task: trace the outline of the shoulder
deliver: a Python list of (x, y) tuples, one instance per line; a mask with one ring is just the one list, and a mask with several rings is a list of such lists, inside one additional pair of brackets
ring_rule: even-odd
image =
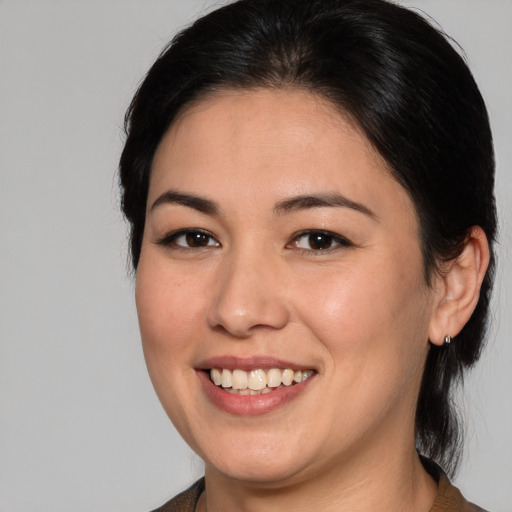
[(438, 489), (435, 500), (429, 512), (486, 512), (485, 510), (469, 502), (464, 498), (459, 489), (452, 485), (448, 478), (441, 468), (432, 461), (422, 458), (422, 462), (425, 468), (438, 483)]
[(189, 488), (176, 496), (172, 499), (157, 509), (152, 512), (194, 512), (199, 498), (205, 487), (204, 478), (202, 478), (195, 483)]
[(442, 474), (439, 481), (438, 490), (434, 504), (430, 511), (431, 512), (486, 512), (485, 510), (467, 501), (462, 495), (458, 488), (452, 485), (446, 476)]

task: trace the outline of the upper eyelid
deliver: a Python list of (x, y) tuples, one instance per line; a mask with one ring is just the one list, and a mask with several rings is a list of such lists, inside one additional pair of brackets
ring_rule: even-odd
[[(162, 236), (155, 239), (154, 243), (161, 245), (170, 244), (177, 238), (188, 233), (199, 232), (204, 234), (216, 241), (220, 245), (222, 245), (217, 236), (215, 236), (212, 232), (202, 228), (181, 228), (167, 233)], [(305, 229), (292, 234), (287, 243), (288, 244), (304, 236), (305, 236), (317, 233), (332, 237), (336, 241), (342, 245), (355, 245), (350, 239), (343, 235), (329, 230), (321, 229)]]
[(321, 234), (326, 235), (339, 240), (351, 243), (350, 239), (343, 235), (329, 230), (321, 229), (305, 229), (307, 230), (302, 230), (292, 235), (291, 240), (294, 240), (301, 237), (306, 235), (317, 234)]
[(220, 244), (220, 242), (216, 236), (209, 231), (202, 228), (182, 228), (167, 233), (160, 237), (157, 237), (154, 241), (155, 244), (160, 245), (170, 244), (177, 238), (188, 233), (192, 233), (197, 232), (202, 233), (206, 235), (214, 240)]
[[(357, 245), (345, 236), (328, 230), (318, 229), (310, 229), (308, 230), (304, 230), (297, 233), (292, 236), (286, 246), (288, 248), (297, 250), (308, 254), (321, 256), (322, 254), (326, 255), (334, 251), (356, 247)], [(303, 237), (314, 234), (322, 234), (331, 237), (334, 243), (331, 247), (324, 249), (319, 249), (299, 247), (291, 247), (289, 246)]]

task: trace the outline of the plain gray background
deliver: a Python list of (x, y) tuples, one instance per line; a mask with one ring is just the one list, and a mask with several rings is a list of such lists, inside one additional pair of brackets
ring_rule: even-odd
[[(0, 0), (0, 512), (141, 512), (157, 506), (202, 474), (202, 462), (183, 444), (159, 405), (147, 377), (140, 344), (133, 298), (133, 283), (127, 273), (126, 228), (118, 211), (116, 168), (122, 144), (122, 116), (140, 79), (173, 33), (216, 4), (203, 0)], [(495, 315), (489, 344), (481, 363), (466, 381), (463, 401), (468, 424), (466, 457), (456, 482), (469, 498), (494, 512), (512, 510), (512, 330), (511, 309), (512, 263), (508, 257), (511, 248), (512, 210), (511, 92), (512, 88), (512, 0), (410, 0), (407, 5), (421, 7), (463, 46), (488, 104), (495, 135), (497, 158), (497, 195), (501, 217), (500, 265), (494, 302)]]

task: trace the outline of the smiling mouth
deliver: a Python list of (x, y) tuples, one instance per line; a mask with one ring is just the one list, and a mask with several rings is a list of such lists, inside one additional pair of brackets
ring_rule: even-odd
[(243, 395), (259, 395), (273, 392), (281, 388), (289, 387), (301, 383), (317, 373), (313, 370), (299, 370), (272, 368), (266, 370), (262, 369), (257, 369), (249, 371), (245, 371), (240, 369), (212, 368), (209, 373), (211, 381), (218, 387), (229, 393)]

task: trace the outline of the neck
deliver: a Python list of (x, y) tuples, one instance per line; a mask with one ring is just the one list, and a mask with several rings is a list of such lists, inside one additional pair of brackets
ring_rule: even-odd
[(321, 474), (316, 473), (313, 479), (303, 475), (297, 475), (286, 483), (257, 484), (235, 480), (219, 473), (213, 468), (206, 467), (206, 491), (201, 498), (196, 512), (254, 512), (264, 510), (268, 512), (291, 510), (298, 512), (314, 510), (325, 512), (374, 512), (380, 510), (427, 512), (434, 501), (436, 490), (436, 484), (424, 469), (413, 447), (412, 450), (391, 453), (387, 450), (376, 458), (373, 450), (371, 460), (358, 454), (356, 463), (334, 464)]

